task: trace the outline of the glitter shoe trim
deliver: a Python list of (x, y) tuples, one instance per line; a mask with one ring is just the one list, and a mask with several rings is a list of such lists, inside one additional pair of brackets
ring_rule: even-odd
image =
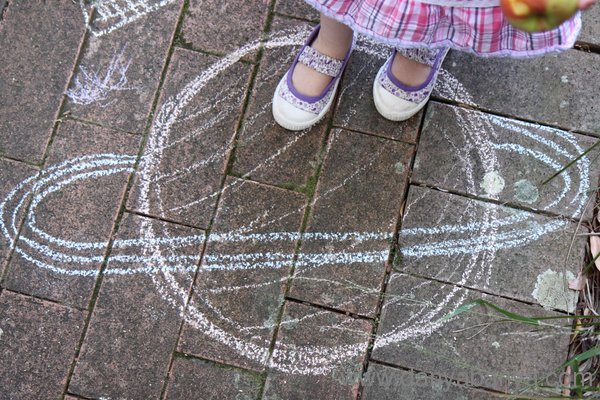
[(396, 51), (403, 56), (407, 58), (425, 65), (431, 67), (435, 64), (436, 58), (440, 50), (438, 49), (416, 48), (397, 48)]
[(300, 55), (298, 61), (307, 66), (321, 73), (335, 78), (340, 72), (343, 66), (343, 60), (338, 60), (321, 53), (318, 51), (308, 46), (305, 46)]

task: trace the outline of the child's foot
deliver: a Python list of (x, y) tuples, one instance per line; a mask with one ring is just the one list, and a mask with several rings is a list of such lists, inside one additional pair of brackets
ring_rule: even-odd
[[(319, 96), (331, 81), (333, 77), (324, 74), (302, 63), (298, 63), (294, 69), (292, 77), (292, 82), (298, 92), (306, 96)], [(337, 60), (343, 60), (348, 52), (350, 45), (347, 47), (333, 46), (322, 41), (319, 34), (310, 47), (320, 53)]]
[[(350, 43), (346, 49), (342, 46), (329, 46), (320, 39), (321, 27), (317, 26), (306, 42), (288, 71), (278, 84), (273, 97), (272, 110), (275, 121), (281, 126), (289, 130), (301, 130), (311, 127), (322, 119), (330, 108), (339, 84), (340, 78), (350, 56), (352, 44), (352, 36), (350, 36)], [(343, 50), (347, 51), (340, 58), (339, 53)]]
[(391, 68), (391, 71), (395, 78), (402, 83), (408, 86), (417, 86), (426, 81), (431, 71), (432, 67), (428, 65), (415, 61), (404, 56), (400, 53), (396, 52)]
[(443, 60), (449, 49), (446, 48), (432, 50), (426, 49), (395, 49), (392, 55), (380, 69), (373, 84), (373, 95), (375, 105), (379, 113), (387, 119), (394, 121), (402, 121), (411, 117), (424, 107), (430, 96)]

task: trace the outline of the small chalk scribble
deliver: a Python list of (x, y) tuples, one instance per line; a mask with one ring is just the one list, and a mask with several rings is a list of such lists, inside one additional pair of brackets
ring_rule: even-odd
[(103, 108), (109, 105), (115, 100), (107, 101), (112, 92), (132, 90), (136, 90), (138, 88), (129, 84), (126, 74), (131, 64), (131, 59), (125, 61), (125, 46), (120, 51), (115, 53), (104, 71), (102, 67), (94, 71), (91, 67), (80, 66), (77, 74), (74, 79), (73, 85), (65, 93), (73, 103), (84, 105), (99, 103)]
[[(98, 37), (105, 35), (128, 24), (132, 23), (149, 14), (155, 12), (164, 7), (177, 2), (177, 0), (93, 0), (89, 1), (85, 0), (79, 0), (80, 5), (86, 27), (93, 36)], [(95, 16), (93, 23), (89, 23), (93, 12)]]

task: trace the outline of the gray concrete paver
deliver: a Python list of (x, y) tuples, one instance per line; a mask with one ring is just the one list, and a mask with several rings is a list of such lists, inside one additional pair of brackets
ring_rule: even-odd
[(0, 31), (0, 52), (3, 58), (0, 82), (0, 154), (33, 163), (40, 163), (54, 126), (72, 70), (76, 61), (80, 43), (83, 39), (85, 27), (78, 4), (69, 0), (53, 3), (18, 1), (12, 2), (5, 10)]
[(596, 5), (589, 10), (583, 13), (582, 20), (582, 30), (580, 36), (578, 40), (587, 44), (600, 45), (600, 6)]
[(434, 190), (411, 186), (399, 238), (401, 260), (397, 260), (395, 268), (405, 272), (479, 289), (499, 295), (573, 312), (578, 293), (567, 288), (567, 281), (576, 277), (583, 264), (585, 242), (582, 237), (575, 237), (572, 249), (571, 242), (577, 227), (575, 223), (470, 199)]
[(260, 38), (268, 13), (268, 5), (262, 1), (231, 0), (226, 2), (222, 2), (214, 0), (191, 0), (186, 15), (182, 29), (183, 40), (192, 47), (212, 52), (227, 53), (250, 42)]
[[(68, 390), (72, 393), (95, 398), (158, 398), (167, 376), (171, 358), (177, 341), (183, 312), (204, 238), (202, 231), (150, 219), (130, 214), (126, 214), (120, 226), (98, 295), (95, 306)], [(138, 247), (129, 246), (127, 240), (134, 240), (142, 237), (147, 239), (147, 245)], [(155, 268), (166, 272), (152, 274), (139, 272), (145, 268)], [(176, 243), (167, 241), (171, 236), (192, 238)], [(176, 248), (179, 259), (175, 261), (167, 256)], [(151, 245), (160, 238), (168, 238), (160, 244)]]
[[(97, 272), (100, 268), (130, 175), (133, 171), (134, 158), (139, 150), (140, 138), (133, 135), (71, 121), (61, 123), (48, 156), (47, 165), (40, 176), (38, 192), (22, 231), (15, 251), (5, 275), (4, 286), (20, 292), (31, 294), (81, 308), (87, 307), (92, 293)], [(96, 249), (82, 248), (81, 243), (98, 243)]]
[(277, 0), (275, 7), (275, 12), (285, 15), (294, 17), (299, 18), (315, 21), (319, 19), (319, 13), (302, 0)]
[[(5, 267), (19, 229), (28, 203), (27, 199), (22, 200), (15, 189), (18, 185), (30, 186), (23, 182), (29, 179), (33, 181), (38, 172), (36, 168), (19, 162), (0, 158), (0, 171), (2, 171), (0, 182), (0, 196), (3, 200), (2, 214), (0, 217), (3, 222), (3, 227), (0, 238), (0, 278)], [(13, 214), (13, 210), (17, 210), (17, 206), (19, 210)], [(20, 207), (19, 206), (22, 201), (24, 206)]]
[[(559, 383), (559, 377), (555, 370), (566, 358), (570, 332), (559, 328), (536, 329), (530, 325), (515, 321), (499, 322), (506, 317), (486, 306), (480, 306), (458, 316), (432, 330), (432, 325), (460, 305), (476, 299), (484, 299), (512, 312), (528, 316), (559, 315), (540, 308), (474, 291), (402, 274), (395, 274), (391, 277), (372, 355), (373, 359), (402, 367), (421, 371), (456, 380), (479, 387), (515, 393), (542, 379), (542, 383), (557, 387)], [(529, 388), (525, 393), (541, 393), (540, 389)]]
[(84, 312), (4, 290), (0, 296), (0, 364), (0, 383), (3, 398), (11, 399), (58, 398), (62, 393), (84, 324)]
[(469, 104), (503, 115), (534, 121), (545, 124), (600, 136), (600, 124), (598, 118), (600, 107), (598, 96), (600, 92), (600, 71), (597, 67), (600, 55), (573, 50), (558, 54), (550, 54), (530, 59), (490, 58), (479, 58), (469, 54), (451, 51), (442, 66), (450, 73), (441, 78), (433, 94), (443, 98)]
[(412, 177), (412, 181), (448, 190), (529, 209), (534, 209), (577, 220), (582, 216), (588, 221), (593, 213), (593, 206), (587, 203), (594, 194), (593, 190), (599, 180), (600, 170), (594, 161), (600, 153), (600, 149), (595, 149), (582, 160), (546, 184), (544, 182), (590, 147), (596, 143), (597, 139), (564, 131), (496, 116), (453, 106), (431, 102), (426, 115)]
[[(190, 318), (186, 321), (179, 346), (181, 352), (228, 364), (259, 371), (264, 370), (269, 345), (276, 327), (278, 314), (281, 307), (304, 212), (306, 199), (302, 194), (229, 177), (226, 182), (222, 201), (217, 214), (200, 270), (194, 286), (194, 294), (190, 307)], [(240, 353), (239, 348), (247, 349)]]
[(137, 14), (127, 9), (125, 0), (115, 0), (112, 4), (121, 6), (124, 16), (120, 16), (114, 10), (104, 17), (99, 7), (91, 26), (91, 32), (102, 33), (101, 35), (89, 35), (67, 94), (66, 112), (76, 117), (97, 122), (118, 129), (138, 133), (144, 132), (147, 123), (178, 20), (179, 14), (183, 4), (182, 0), (170, 1), (156, 11), (141, 14), (135, 21), (120, 28), (105, 32)]
[[(295, 272), (290, 296), (298, 299), (364, 315), (373, 316), (376, 308), (403, 195), (405, 190), (410, 161), (414, 150), (413, 146), (377, 137), (337, 129), (332, 132), (324, 162), (313, 200), (311, 214)], [(350, 234), (347, 240), (337, 239), (337, 235)], [(316, 235), (321, 233), (325, 234), (323, 238)]]
[[(263, 400), (319, 398), (324, 399), (350, 399), (355, 397), (358, 390), (358, 385), (372, 324), (368, 321), (356, 319), (328, 311), (297, 303), (286, 302), (281, 325), (271, 361), (272, 368), (268, 373)], [(301, 364), (294, 367), (295, 358), (305, 361)], [(305, 371), (303, 373), (291, 375), (289, 370)], [(336, 360), (333, 366), (327, 361)]]
[[(251, 69), (248, 65), (237, 63), (206, 82), (196, 91), (189, 88), (201, 73), (219, 60), (213, 57), (183, 49), (176, 49), (172, 58), (160, 99), (156, 116), (151, 140), (147, 143), (128, 203), (129, 209), (166, 219), (203, 228), (208, 226), (216, 203), (221, 182), (230, 152), (230, 148), (239, 120), (244, 97), (248, 86)], [(190, 96), (184, 107), (175, 111), (170, 111), (178, 96)], [(162, 123), (163, 118), (168, 122)]]
[(362, 399), (367, 400), (441, 400), (450, 399), (473, 400), (489, 400), (504, 398), (498, 395), (462, 385), (454, 380), (411, 370), (402, 370), (379, 364), (371, 363), (365, 375), (363, 383)]
[(233, 399), (240, 400), (253, 400), (257, 398), (261, 382), (257, 376), (240, 369), (229, 368), (224, 366), (201, 360), (195, 359), (176, 358), (174, 361), (169, 383), (165, 398), (169, 400), (185, 400), (195, 398), (209, 400)]

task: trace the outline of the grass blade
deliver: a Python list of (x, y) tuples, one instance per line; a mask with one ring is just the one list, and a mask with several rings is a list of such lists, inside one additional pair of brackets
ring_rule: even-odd
[(573, 160), (571, 161), (561, 169), (549, 178), (545, 180), (541, 185), (545, 185), (558, 176), (589, 153), (597, 146), (600, 144), (600, 141), (597, 141), (597, 142), (587, 149), (577, 157)]
[(577, 367), (583, 362), (589, 359), (600, 355), (600, 344), (588, 350), (573, 357), (564, 363), (556, 369), (560, 370), (564, 368), (569, 365)]
[(540, 319), (528, 317), (508, 311), (492, 303), (482, 299), (478, 299), (464, 304), (448, 314), (440, 318), (437, 322), (439, 323), (444, 322), (458, 315), (468, 311), (475, 307), (479, 305), (484, 305), (488, 306), (502, 314), (511, 320), (520, 322), (532, 325), (540, 325)]

